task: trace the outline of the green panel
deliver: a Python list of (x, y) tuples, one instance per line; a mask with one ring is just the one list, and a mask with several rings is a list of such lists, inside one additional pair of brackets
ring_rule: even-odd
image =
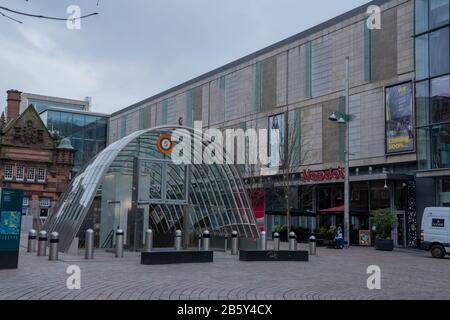
[(193, 127), (194, 123), (193, 122), (193, 110), (194, 106), (193, 95), (193, 91), (192, 89), (187, 92), (186, 110), (186, 114), (185, 125), (189, 127)]
[(226, 84), (226, 80), (225, 76), (221, 76), (219, 79), (219, 88), (223, 90), (225, 89)]
[[(340, 161), (345, 161), (345, 140), (346, 129), (345, 125), (339, 125), (339, 157)], [(339, 111), (341, 114), (345, 114), (345, 107), (346, 101), (345, 97), (340, 97), (339, 100)]]
[(294, 166), (298, 166), (302, 164), (301, 154), (302, 150), (301, 139), (301, 109), (297, 109), (296, 111), (295, 109), (295, 119), (293, 132), (294, 146), (293, 160), (291, 161)]
[(372, 79), (373, 74), (372, 57), (372, 30), (370, 30), (364, 23), (364, 48), (365, 56), (364, 54), (365, 75), (365, 81), (371, 81)]
[(255, 65), (255, 112), (261, 112), (262, 110), (262, 64), (259, 60)]
[(307, 44), (306, 42), (306, 75), (305, 79), (306, 83), (305, 88), (305, 96), (311, 98), (312, 96), (312, 46), (312, 42), (308, 42)]
[(120, 123), (121, 137), (122, 138), (126, 136), (127, 127), (126, 129), (126, 116), (122, 116), (120, 120), (121, 124)]
[(139, 130), (141, 130), (145, 129), (145, 111), (146, 110), (142, 109), (140, 110), (139, 111)]
[(168, 99), (164, 99), (162, 103), (162, 125), (167, 125), (168, 123), (168, 106), (169, 104)]

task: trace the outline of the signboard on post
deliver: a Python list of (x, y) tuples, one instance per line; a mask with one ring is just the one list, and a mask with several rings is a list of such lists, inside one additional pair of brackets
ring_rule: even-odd
[(20, 239), (23, 198), (23, 190), (9, 189), (4, 188), (0, 190), (0, 265), (0, 269), (16, 269), (18, 265), (18, 262)]
[(386, 103), (386, 153), (389, 154), (413, 152), (415, 151), (414, 117), (413, 106), (413, 84), (411, 81), (390, 87), (386, 87), (385, 91)]

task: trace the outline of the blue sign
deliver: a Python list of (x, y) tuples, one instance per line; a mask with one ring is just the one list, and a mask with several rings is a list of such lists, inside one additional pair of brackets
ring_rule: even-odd
[(19, 251), (22, 212), (23, 198), (23, 190), (9, 189), (1, 189), (0, 216), (0, 251)]

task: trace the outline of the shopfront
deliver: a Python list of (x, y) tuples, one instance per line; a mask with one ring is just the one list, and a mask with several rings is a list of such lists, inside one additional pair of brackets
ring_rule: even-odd
[[(360, 245), (362, 236), (370, 233), (372, 244), (375, 239), (370, 219), (370, 213), (376, 210), (389, 208), (396, 217), (398, 222), (398, 227), (393, 230), (392, 237), (396, 246), (401, 247), (413, 246), (416, 236), (417, 224), (415, 206), (415, 184), (412, 176), (401, 174), (390, 174), (386, 169), (379, 172), (372, 171), (369, 175), (351, 175), (350, 194), (351, 205), (350, 212), (351, 245)], [(292, 227), (304, 228), (316, 232), (323, 232), (333, 227), (344, 227), (344, 180), (342, 176), (328, 179), (329, 175), (323, 178), (322, 173), (328, 174), (329, 170), (318, 172), (318, 179), (306, 179), (304, 174), (300, 185), (295, 188), (296, 197), (292, 203), (291, 213), (292, 217)], [(270, 233), (279, 225), (286, 225), (286, 207), (283, 202), (284, 196), (280, 196), (282, 190), (269, 189), (265, 191), (266, 197), (266, 213), (265, 222), (266, 230)]]

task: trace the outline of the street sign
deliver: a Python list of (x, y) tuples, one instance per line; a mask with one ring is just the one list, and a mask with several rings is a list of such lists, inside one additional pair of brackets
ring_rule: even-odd
[(20, 241), (23, 198), (23, 190), (2, 188), (4, 189), (0, 189), (0, 269), (16, 269), (18, 264), (18, 260)]

